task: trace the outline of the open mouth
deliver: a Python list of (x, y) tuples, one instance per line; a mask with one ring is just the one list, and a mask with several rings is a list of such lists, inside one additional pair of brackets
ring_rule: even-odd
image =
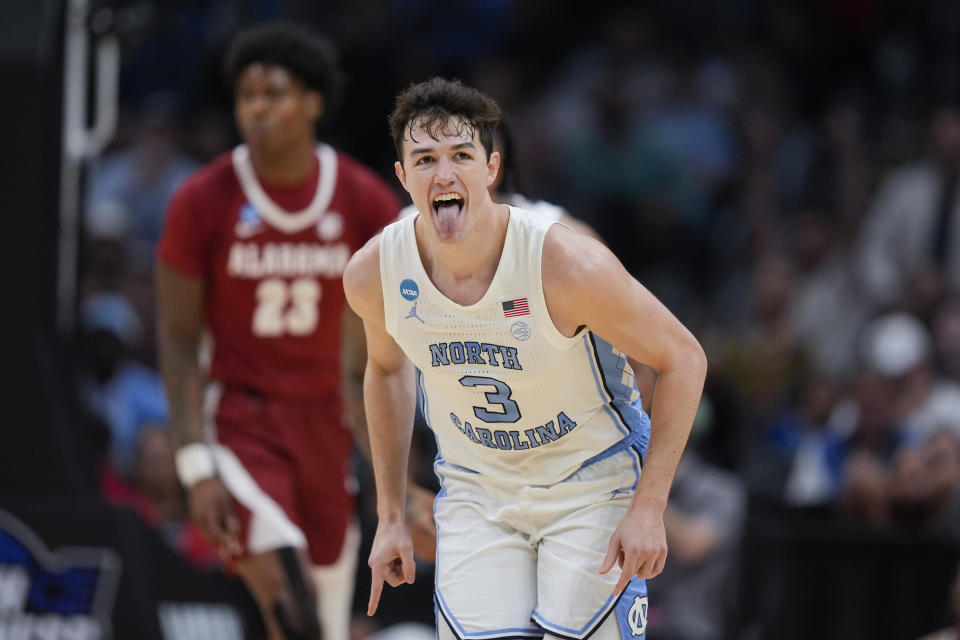
[(443, 210), (448, 210), (448, 214), (459, 213), (462, 209), (464, 205), (464, 201), (463, 197), (455, 193), (444, 193), (436, 196), (433, 200), (432, 205), (435, 212), (440, 215)]
[(432, 204), (436, 217), (437, 223), (441, 232), (446, 235), (452, 235), (456, 233), (460, 216), (466, 200), (460, 195), (452, 192), (440, 194), (434, 197)]

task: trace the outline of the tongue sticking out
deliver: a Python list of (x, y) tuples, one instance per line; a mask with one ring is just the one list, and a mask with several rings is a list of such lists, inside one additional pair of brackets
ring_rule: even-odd
[(450, 201), (452, 202), (445, 202), (436, 207), (437, 219), (441, 230), (445, 233), (452, 233), (455, 229), (461, 210), (462, 204)]

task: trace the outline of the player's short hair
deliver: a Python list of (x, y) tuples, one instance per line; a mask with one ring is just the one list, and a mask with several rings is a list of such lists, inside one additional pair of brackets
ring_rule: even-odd
[(500, 118), (500, 108), (494, 100), (476, 89), (463, 85), (461, 81), (435, 77), (429, 80), (411, 85), (396, 97), (394, 110), (389, 119), (390, 128), (398, 158), (402, 162), (402, 145), (405, 133), (412, 135), (414, 128), (421, 127), (435, 140), (444, 132), (444, 128), (452, 117), (459, 121), (458, 127), (465, 127), (470, 134), (476, 131), (489, 159), (492, 152), (494, 132)]
[(237, 80), (250, 65), (260, 63), (277, 65), (283, 67), (309, 89), (318, 91), (323, 95), (325, 106), (323, 120), (327, 119), (332, 113), (342, 97), (344, 77), (336, 50), (328, 40), (316, 32), (298, 25), (281, 21), (256, 24), (240, 32), (232, 39), (224, 58), (223, 68), (226, 80), (232, 92), (236, 91)]

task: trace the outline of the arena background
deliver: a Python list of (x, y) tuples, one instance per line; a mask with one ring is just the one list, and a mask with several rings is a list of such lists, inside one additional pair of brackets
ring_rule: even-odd
[[(713, 552), (723, 580), (698, 582), (694, 569), (664, 584), (665, 596), (722, 611), (722, 638), (916, 638), (955, 623), (960, 596), (950, 596), (960, 552), (960, 436), (927, 455), (927, 442), (902, 442), (904, 407), (924, 391), (915, 369), (938, 385), (937, 429), (960, 435), (960, 413), (954, 390), (960, 370), (960, 305), (945, 262), (930, 261), (941, 278), (914, 280), (900, 291), (870, 289), (873, 264), (863, 259), (900, 170), (936, 156), (943, 166), (960, 167), (960, 93), (960, 5), (951, 1), (843, 0), (830, 1), (682, 0), (661, 3), (522, 0), (169, 1), (7, 0), (0, 9), (4, 208), (2, 242), (4, 399), (0, 455), (0, 638), (254, 638), (261, 631), (248, 595), (211, 560), (184, 545), (183, 522), (156, 522), (103, 487), (103, 465), (110, 464), (109, 424), (89, 404), (90, 331), (107, 328), (122, 338), (130, 361), (154, 369), (152, 253), (166, 192), (181, 174), (231, 147), (237, 139), (218, 63), (228, 37), (241, 26), (278, 17), (305, 22), (327, 34), (339, 48), (349, 81), (343, 108), (322, 137), (392, 179), (393, 150), (385, 126), (393, 95), (406, 84), (437, 74), (462, 78), (497, 97), (514, 123), (525, 194), (558, 203), (596, 228), (631, 271), (691, 327), (708, 349), (711, 370), (692, 448), (748, 505), (735, 521), (722, 521), (731, 538)], [(433, 617), (428, 566), (415, 587), (387, 591), (379, 617), (354, 625), (357, 639), (388, 629), (414, 637)], [(143, 202), (110, 187), (145, 170), (145, 183), (158, 188)], [(358, 461), (367, 546), (373, 525), (368, 471)], [(430, 437), (417, 432), (419, 474), (429, 484)], [(881, 344), (872, 344), (864, 328), (899, 312)], [(865, 463), (878, 473), (858, 476), (873, 488), (855, 498), (848, 482)], [(361, 561), (356, 600), (365, 603), (369, 577)], [(812, 449), (826, 470), (802, 467)], [(945, 253), (959, 244), (947, 225)], [(671, 637), (664, 608), (662, 637)]]

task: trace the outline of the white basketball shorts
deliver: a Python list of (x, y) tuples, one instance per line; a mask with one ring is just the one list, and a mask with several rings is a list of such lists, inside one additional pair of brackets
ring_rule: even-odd
[(463, 640), (487, 640), (511, 638), (538, 638), (547, 635), (578, 640), (637, 640), (645, 637), (647, 605), (645, 581), (635, 578), (619, 598), (612, 593), (621, 571), (616, 567), (604, 576), (598, 573), (611, 536), (626, 511), (637, 484), (640, 471), (639, 456), (630, 448), (594, 462), (552, 486), (503, 486), (466, 469), (438, 460), (435, 467), (442, 487), (434, 506), (438, 535), (435, 599), (439, 637)]

